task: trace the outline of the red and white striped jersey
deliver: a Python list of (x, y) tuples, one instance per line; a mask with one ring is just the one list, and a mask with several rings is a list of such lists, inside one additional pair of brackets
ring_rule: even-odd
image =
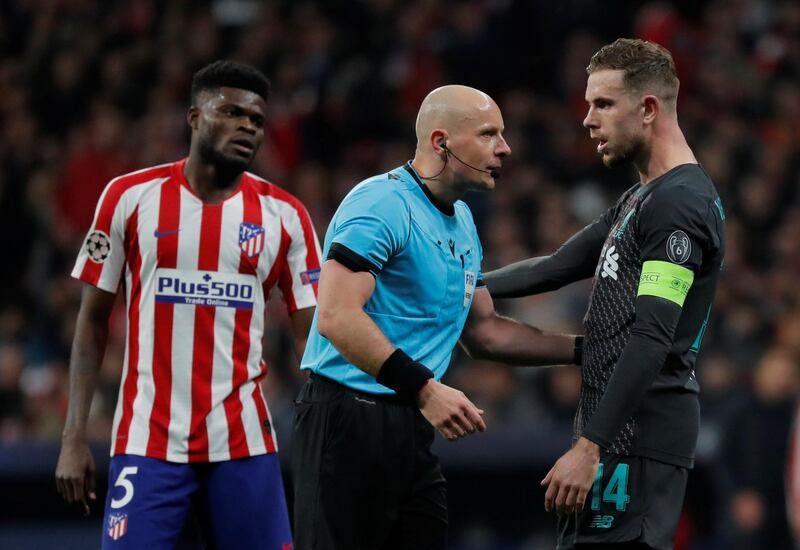
[(128, 324), (122, 380), (113, 425), (111, 454), (134, 454), (176, 462), (218, 461), (275, 452), (276, 444), (267, 406), (259, 385), (267, 371), (262, 355), (265, 303), (271, 288), (277, 284), (290, 312), (316, 305), (320, 247), (307, 212), (298, 199), (261, 178), (245, 172), (236, 191), (220, 205), (204, 204), (192, 191), (183, 174), (184, 160), (131, 173), (110, 181), (99, 201), (93, 223), (71, 275), (104, 290), (116, 293), (123, 274)]

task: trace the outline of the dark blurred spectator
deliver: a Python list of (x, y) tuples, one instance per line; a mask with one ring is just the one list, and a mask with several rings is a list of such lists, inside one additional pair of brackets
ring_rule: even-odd
[(22, 439), (27, 435), (24, 424), (23, 404), (24, 398), (20, 384), (22, 373), (25, 366), (23, 353), (19, 345), (3, 344), (0, 348), (0, 440), (8, 442)]
[(793, 418), (795, 399), (800, 389), (800, 369), (795, 359), (783, 350), (771, 349), (759, 362), (753, 374), (752, 394), (743, 402), (739, 411), (731, 417), (725, 433), (724, 450), (720, 457), (721, 465), (727, 472), (730, 486), (729, 512), (733, 530), (730, 548), (791, 548), (791, 538), (785, 512), (779, 504), (786, 501), (784, 482), (788, 437)]
[(94, 206), (107, 183), (115, 177), (133, 170), (134, 163), (125, 149), (126, 129), (125, 121), (121, 113), (109, 104), (95, 103), (88, 121), (82, 128), (72, 134), (63, 174), (56, 198), (56, 208), (60, 238), (70, 244), (86, 232), (92, 221), (94, 213)]

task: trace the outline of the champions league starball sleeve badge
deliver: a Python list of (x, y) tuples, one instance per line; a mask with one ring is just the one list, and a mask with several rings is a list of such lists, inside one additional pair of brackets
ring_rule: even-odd
[(102, 263), (107, 259), (111, 252), (111, 239), (104, 231), (96, 230), (89, 234), (85, 242), (85, 246), (90, 260), (96, 263)]

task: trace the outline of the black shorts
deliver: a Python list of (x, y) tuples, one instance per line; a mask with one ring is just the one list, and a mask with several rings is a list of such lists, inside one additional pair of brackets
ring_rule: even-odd
[(688, 474), (688, 469), (646, 458), (602, 453), (598, 477), (589, 494), (582, 512), (558, 517), (558, 550), (577, 548), (597, 548), (598, 544), (613, 547), (624, 542), (637, 543), (643, 547), (658, 549), (672, 549), (674, 538), (683, 504)]
[(312, 374), (301, 390), (296, 403), (291, 455), (291, 464), (294, 486), (294, 520), (295, 550), (445, 550), (447, 529), (446, 484), (437, 458), (430, 450), (434, 437), (434, 429), (415, 406), (400, 403), (394, 398), (377, 396), (349, 389), (324, 377)]

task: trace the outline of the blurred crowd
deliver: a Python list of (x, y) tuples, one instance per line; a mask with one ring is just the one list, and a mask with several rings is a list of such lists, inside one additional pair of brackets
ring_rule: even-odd
[[(680, 76), (679, 121), (696, 155), (719, 189), (727, 214), (728, 251), (711, 321), (705, 334), (698, 368), (704, 417), (697, 459), (705, 485), (700, 495), (691, 491), (681, 535), (715, 548), (783, 548), (789, 545), (783, 478), (791, 423), (800, 384), (800, 3), (787, 0), (720, 0), (709, 2), (650, 2), (395, 0), (280, 1), (220, 0), (201, 2), (157, 0), (13, 0), (0, 2), (0, 227), (6, 256), (0, 274), (0, 445), (59, 438), (66, 408), (68, 355), (82, 286), (68, 275), (105, 183), (121, 173), (182, 158), (188, 150), (186, 114), (192, 72), (223, 56), (251, 63), (262, 69), (274, 85), (268, 108), (268, 136), (252, 171), (291, 191), (307, 205), (320, 237), (343, 195), (363, 178), (392, 168), (413, 157), (413, 120), (423, 95), (440, 84), (463, 83), (489, 92), (502, 108), (512, 155), (494, 192), (468, 196), (485, 248), (484, 271), (533, 255), (547, 254), (600, 213), (636, 179), (633, 171), (603, 168), (583, 127), (586, 64), (598, 47), (622, 34), (657, 41), (672, 50)], [(581, 380), (577, 368), (515, 369), (472, 361), (459, 352), (448, 379), (487, 411), (489, 425), (538, 427), (570, 431)], [(270, 307), (265, 349), (271, 370), (265, 388), (274, 415), (287, 416), (301, 380), (279, 298)], [(591, 284), (587, 281), (548, 295), (498, 303), (502, 312), (550, 330), (579, 331)], [(125, 314), (119, 306), (91, 415), (90, 434), (94, 440), (108, 441), (124, 350)]]

